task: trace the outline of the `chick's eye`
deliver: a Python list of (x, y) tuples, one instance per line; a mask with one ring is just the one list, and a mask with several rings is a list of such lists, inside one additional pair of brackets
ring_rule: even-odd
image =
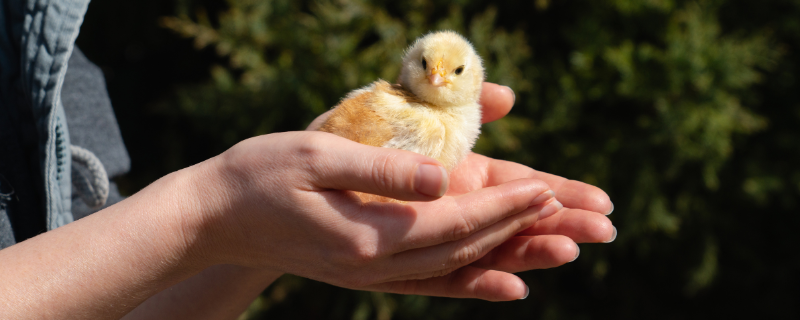
[(423, 69), (427, 69), (427, 63), (425, 59), (423, 57), (422, 61), (422, 65)]
[(456, 75), (460, 75), (463, 71), (464, 70), (464, 66), (462, 66), (458, 67), (455, 71)]

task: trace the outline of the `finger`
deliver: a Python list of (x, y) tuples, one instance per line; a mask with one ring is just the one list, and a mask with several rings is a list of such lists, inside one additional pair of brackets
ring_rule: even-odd
[(337, 189), (358, 191), (407, 201), (429, 201), (441, 197), (447, 189), (449, 180), (447, 171), (438, 161), (419, 154), (403, 150), (373, 147), (364, 145), (324, 132), (305, 132), (297, 134), (299, 141), (293, 143), (292, 152), (298, 155), (296, 161), (309, 182), (308, 188), (312, 190)]
[(479, 155), (475, 155), (471, 161), (479, 163), (484, 162), (486, 167), (486, 175), (485, 186), (490, 186), (499, 184), (524, 177), (538, 179), (545, 181), (556, 193), (556, 197), (565, 207), (582, 209), (607, 214), (613, 210), (613, 206), (608, 195), (602, 189), (579, 181), (571, 180), (551, 174), (535, 170), (526, 166), (512, 162), (493, 159)]
[(471, 264), (471, 266), (513, 273), (537, 269), (544, 269), (556, 267), (574, 261), (578, 256), (580, 251), (576, 243), (568, 237), (559, 235), (545, 235), (541, 236), (515, 236), (494, 249), (481, 259)]
[[(418, 212), (414, 225), (410, 230), (406, 231), (387, 225), (382, 228), (384, 232), (393, 233), (396, 239), (400, 239), (400, 246), (392, 248), (392, 252), (400, 252), (420, 248), (425, 248), (466, 238), (505, 219), (516, 215), (526, 209), (531, 209), (537, 212), (542, 211), (544, 206), (552, 204), (545, 213), (549, 215), (554, 214), (560, 208), (560, 204), (554, 201), (553, 194), (544, 182), (531, 179), (521, 179), (497, 186), (478, 190), (471, 193), (430, 203), (415, 203), (410, 205)], [(391, 220), (382, 219), (381, 215), (375, 215), (375, 223)]]
[(482, 88), (480, 100), (480, 104), (483, 106), (482, 113), (482, 123), (488, 123), (499, 119), (509, 113), (515, 102), (515, 95), (512, 89), (506, 86), (503, 86), (492, 83), (484, 82)]
[(536, 224), (520, 233), (519, 235), (563, 235), (568, 237), (578, 243), (607, 243), (613, 241), (616, 237), (617, 231), (610, 220), (606, 216), (590, 211), (578, 209), (571, 209), (567, 208), (545, 219), (539, 220)]
[(522, 299), (528, 296), (529, 290), (526, 284), (518, 277), (512, 274), (498, 271), (481, 269), (476, 267), (466, 266), (444, 276), (418, 280), (396, 281), (374, 285), (366, 288), (368, 290), (380, 291), (393, 293), (462, 298), (474, 298), (492, 301), (508, 301)]
[(461, 240), (441, 244), (407, 251), (396, 254), (389, 260), (387, 268), (398, 269), (394, 274), (400, 275), (389, 280), (421, 279), (443, 275), (469, 264), (481, 258), (493, 249), (537, 221), (540, 212), (546, 209), (556, 211), (562, 206), (552, 199), (547, 202), (536, 206), (530, 207), (515, 215), (506, 218), (479, 231)]

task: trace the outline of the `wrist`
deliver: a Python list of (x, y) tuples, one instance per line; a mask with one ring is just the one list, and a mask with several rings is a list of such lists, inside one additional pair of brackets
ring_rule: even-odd
[(141, 246), (142, 252), (151, 252), (150, 262), (160, 261), (164, 268), (170, 272), (192, 275), (216, 263), (208, 255), (209, 246), (204, 239), (204, 230), (200, 229), (201, 211), (202, 206), (198, 202), (198, 184), (194, 166), (164, 176), (120, 203), (107, 209), (111, 215), (126, 215), (126, 220), (130, 222), (132, 240), (137, 241), (133, 245)]
[(218, 237), (224, 215), (227, 199), (226, 190), (214, 160), (212, 159), (172, 173), (160, 179), (148, 188), (169, 198), (162, 207), (166, 209), (164, 213), (163, 233), (170, 235), (169, 245), (165, 247), (181, 258), (186, 264), (199, 271), (214, 265), (232, 263), (224, 254), (224, 245)]
[[(180, 208), (172, 219), (178, 234), (184, 244), (183, 250), (190, 261), (204, 268), (214, 265), (226, 264), (257, 268), (277, 278), (284, 273), (277, 270), (267, 270), (263, 264), (252, 264), (253, 253), (251, 249), (253, 243), (264, 240), (271, 232), (262, 228), (255, 231), (251, 215), (265, 216), (271, 213), (261, 205), (256, 208), (247, 205), (249, 195), (253, 188), (248, 182), (250, 172), (241, 168), (245, 167), (239, 163), (226, 152), (218, 156), (175, 173), (174, 182), (183, 192)], [(271, 253), (262, 250), (257, 254), (262, 260)]]

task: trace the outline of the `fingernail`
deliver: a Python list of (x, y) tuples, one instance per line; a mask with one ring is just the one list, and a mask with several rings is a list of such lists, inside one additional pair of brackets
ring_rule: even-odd
[(532, 200), (531, 204), (528, 206), (534, 206), (542, 203), (554, 197), (555, 195), (554, 191), (550, 190), (549, 190), (545, 192), (544, 192)]
[(563, 206), (558, 200), (554, 200), (549, 204), (544, 207), (540, 212), (539, 216), (539, 220), (544, 219), (550, 216), (551, 216), (563, 208)]
[(576, 245), (576, 254), (574, 258), (569, 262), (572, 262), (574, 261), (579, 257), (580, 253), (580, 247)]
[(614, 241), (615, 241), (615, 240), (617, 236), (617, 231), (616, 227), (612, 227), (614, 228), (613, 234), (610, 240), (603, 242), (606, 243), (610, 243)]
[(426, 164), (420, 164), (416, 171), (414, 179), (414, 187), (417, 192), (434, 197), (440, 197), (444, 195), (448, 188), (449, 182), (447, 171), (441, 166)]
[(611, 206), (611, 208), (609, 212), (604, 215), (611, 215), (609, 214), (613, 213), (614, 209), (614, 205), (612, 201)]
[(513, 98), (512, 105), (515, 104), (516, 98), (514, 90), (507, 86), (505, 86), (512, 94)]
[(529, 296), (530, 290), (528, 286), (526, 284), (525, 286), (526, 290), (525, 295), (521, 298), (518, 300), (524, 300)]

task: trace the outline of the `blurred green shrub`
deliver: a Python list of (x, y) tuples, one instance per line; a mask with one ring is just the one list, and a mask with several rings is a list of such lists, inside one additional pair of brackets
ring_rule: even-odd
[(485, 60), (488, 80), (512, 87), (517, 95), (516, 107), (508, 117), (484, 126), (476, 151), (600, 186), (611, 195), (617, 209), (611, 217), (620, 232), (616, 242), (606, 245), (583, 245), (579, 260), (562, 268), (521, 274), (533, 291), (525, 302), (494, 304), (447, 299), (346, 291), (288, 275), (270, 288), (241, 318), (412, 319), (498, 319), (531, 316), (544, 319), (647, 318), (689, 318), (754, 315), (779, 318), (797, 316), (797, 308), (781, 302), (798, 300), (798, 261), (791, 253), (799, 242), (796, 229), (800, 179), (797, 124), (800, 111), (797, 82), (800, 42), (800, 1), (645, 0), (505, 1), (405, 1), (327, 0), (307, 1), (226, 0), (226, 8), (207, 13), (200, 4), (187, 0), (178, 2), (178, 15), (160, 19), (160, 25), (194, 41), (196, 49), (211, 48), (227, 62), (211, 66), (207, 83), (183, 85), (155, 108), (159, 113), (186, 118), (211, 152), (219, 152), (244, 138), (277, 131), (301, 129), (317, 115), (334, 106), (347, 92), (381, 78), (394, 81), (403, 51), (412, 40), (434, 29), (452, 29), (469, 37)]

